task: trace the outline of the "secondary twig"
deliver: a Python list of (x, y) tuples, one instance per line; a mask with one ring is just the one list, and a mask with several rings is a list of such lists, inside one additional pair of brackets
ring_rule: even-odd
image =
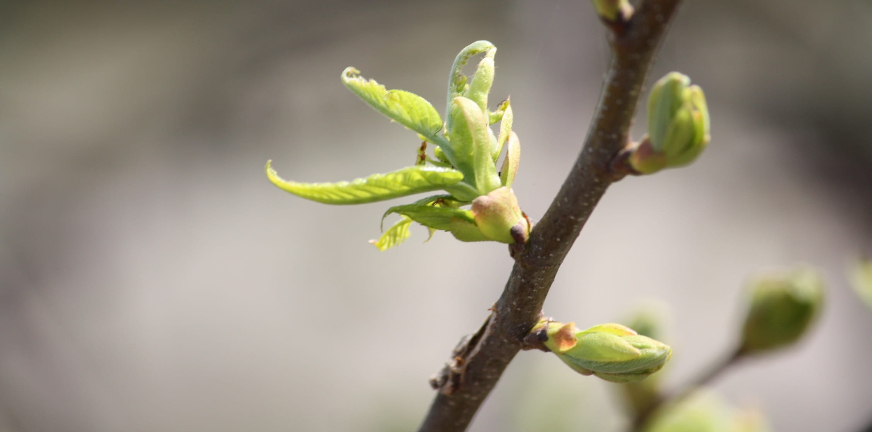
[(744, 357), (744, 353), (740, 350), (735, 350), (729, 355), (710, 366), (700, 375), (675, 391), (669, 394), (660, 397), (651, 404), (642, 412), (638, 413), (631, 424), (629, 431), (632, 432), (641, 431), (647, 422), (656, 411), (665, 404), (673, 404), (678, 403), (690, 395), (698, 389), (705, 386)]
[(495, 305), (487, 331), (477, 337), (476, 346), (465, 349), (476, 354), (460, 360), (463, 365), (462, 376), (446, 381), (461, 383), (450, 391), (439, 391), (418, 432), (464, 432), (481, 404), (494, 387), (506, 367), (521, 348), (522, 339), (537, 321), (546, 296), (561, 264), (607, 187), (620, 176), (611, 171), (612, 161), (628, 141), (628, 134), (637, 103), (649, 68), (680, 0), (643, 0), (623, 30), (612, 34), (611, 43), (613, 56), (606, 78), (605, 85), (582, 149), (567, 178), (548, 210), (533, 230), (525, 249), (512, 251), (516, 261), (504, 291)]

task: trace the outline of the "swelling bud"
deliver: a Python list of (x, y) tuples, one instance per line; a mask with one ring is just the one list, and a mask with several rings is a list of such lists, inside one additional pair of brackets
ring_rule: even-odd
[(626, 21), (633, 12), (633, 8), (630, 4), (628, 0), (592, 0), (592, 1), (597, 13), (601, 19), (607, 22), (619, 22)]
[(636, 171), (643, 174), (649, 174), (665, 168), (684, 166), (693, 162), (710, 141), (710, 122), (704, 94), (699, 86), (691, 85), (688, 76), (675, 72), (671, 72), (656, 82), (650, 93), (648, 103), (648, 130), (646, 135), (630, 155), (629, 162)]
[(473, 200), (471, 210), (474, 215), (474, 219), (478, 228), (484, 236), (491, 240), (509, 244), (517, 243), (526, 243), (531, 227), (521, 211), (516, 197), (511, 189), (504, 186), (492, 191), (486, 195), (480, 196)]
[(749, 286), (750, 302), (742, 334), (741, 353), (746, 354), (763, 352), (787, 346), (796, 342), (807, 330), (821, 310), (824, 299), (824, 283), (819, 274), (810, 268), (800, 268), (789, 272), (764, 275), (752, 280)]
[(543, 319), (530, 332), (535, 335), (545, 348), (555, 353), (560, 359), (574, 370), (584, 375), (594, 375), (605, 380), (617, 383), (628, 383), (642, 380), (663, 367), (671, 356), (671, 347), (653, 339), (639, 335), (634, 330), (619, 324), (603, 324), (581, 331), (572, 323), (565, 324)]

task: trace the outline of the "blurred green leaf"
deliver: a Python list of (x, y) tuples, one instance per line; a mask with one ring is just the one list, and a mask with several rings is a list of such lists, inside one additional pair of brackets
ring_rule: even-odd
[(872, 310), (872, 260), (865, 258), (861, 259), (855, 264), (850, 276), (851, 285), (870, 310)]
[(644, 432), (767, 432), (769, 429), (762, 415), (758, 411), (751, 409), (737, 409), (730, 405), (713, 393), (702, 391), (698, 391), (692, 395), (676, 403), (665, 406), (645, 425)]

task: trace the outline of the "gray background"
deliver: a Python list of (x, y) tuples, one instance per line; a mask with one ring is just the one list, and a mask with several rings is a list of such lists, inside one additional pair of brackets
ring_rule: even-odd
[[(268, 158), (284, 177), (307, 182), (347, 180), (412, 164), (418, 143), (414, 135), (369, 109), (341, 85), (338, 74), (349, 64), (390, 87), (417, 92), (442, 110), (447, 73), (455, 53), (476, 39), (489, 39), (499, 47), (493, 101), (511, 95), (524, 155), (515, 190), (526, 213), (536, 220), (543, 214), (577, 154), (599, 92), (609, 50), (587, 0), (444, 2), (366, 1), (134, 2), (40, 0), (0, 3), (0, 431), (413, 431), (433, 396), (426, 379), (440, 367), (461, 335), (475, 330), (502, 289), (512, 263), (503, 244), (461, 244), (442, 232), (425, 245), (426, 231), (419, 227), (402, 247), (381, 254), (365, 241), (379, 236), (378, 221), (388, 204), (333, 208), (295, 198), (269, 185), (262, 170)], [(872, 100), (872, 5), (865, 1), (691, 1), (685, 3), (662, 50), (653, 75), (679, 69), (705, 88), (713, 120), (711, 147), (690, 167), (622, 181), (609, 190), (561, 270), (546, 304), (546, 314), (582, 327), (620, 319), (645, 299), (659, 299), (671, 313), (668, 341), (676, 350), (665, 383), (671, 387), (689, 379), (735, 344), (743, 281), (759, 269), (809, 263), (825, 271), (830, 285), (827, 308), (815, 330), (794, 350), (744, 364), (728, 372), (715, 386), (730, 403), (763, 409), (775, 430), (854, 432), (872, 416), (872, 317), (849, 291), (843, 272), (854, 255), (872, 249), (872, 147), (870, 143)], [(567, 431), (620, 430), (625, 424), (611, 384), (574, 374), (551, 355), (521, 353), (472, 426), (472, 431)]]

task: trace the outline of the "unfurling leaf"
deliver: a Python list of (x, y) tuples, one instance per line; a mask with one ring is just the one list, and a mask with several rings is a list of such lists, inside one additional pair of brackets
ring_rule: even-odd
[(394, 213), (397, 213), (410, 218), (415, 221), (430, 228), (447, 231), (451, 230), (450, 222), (454, 218), (470, 222), (474, 224), (474, 217), (471, 211), (455, 208), (429, 205), (428, 204), (414, 204), (395, 206), (388, 209), (384, 216)]
[(508, 98), (501, 102), (497, 107), (496, 111), (490, 112), (488, 113), (489, 119), (489, 124), (492, 125), (502, 120), (506, 110), (511, 104)]
[[(474, 55), (492, 50), (496, 51), (496, 47), (490, 42), (485, 40), (479, 40), (469, 45), (459, 52), (452, 66), (449, 77), (447, 104), (446, 109), (448, 110), (453, 100), (457, 97), (465, 95), (468, 79), (462, 72), (462, 70), (469, 60)], [(451, 118), (447, 119), (450, 127)]]
[(459, 182), (463, 179), (463, 175), (458, 171), (447, 168), (419, 166), (414, 166), (383, 174), (376, 174), (349, 182), (327, 183), (299, 183), (282, 179), (271, 167), (271, 161), (267, 161), (266, 173), (271, 182), (283, 190), (306, 199), (323, 203), (340, 205), (349, 204), (360, 204), (381, 201), (431, 191), (442, 190)]
[(513, 182), (518, 170), (520, 155), (520, 144), (517, 136), (513, 131), (509, 133), (507, 152), (500, 171), (500, 176), (501, 182), (506, 188), (511, 188)]
[[(341, 76), (342, 83), (374, 109), (416, 133), (421, 143), (413, 166), (385, 174), (376, 174), (348, 182), (328, 183), (302, 183), (281, 179), (267, 161), (266, 174), (270, 181), (281, 189), (306, 199), (328, 204), (360, 204), (381, 201), (426, 192), (441, 190), (448, 194), (429, 197), (408, 205), (391, 207), (385, 214), (397, 213), (403, 216), (378, 239), (370, 242), (383, 251), (408, 239), (411, 222), (417, 222), (427, 227), (431, 236), (435, 230), (449, 231), (458, 239), (464, 241), (496, 241), (510, 244), (527, 242), (531, 228), (529, 220), (521, 211), (510, 187), (517, 170), (519, 151), (518, 138), (511, 132), (513, 116), (508, 98), (500, 103), (492, 113), (488, 108), (488, 95), (494, 80), (496, 47), (488, 41), (478, 41), (464, 48), (456, 57), (449, 76), (448, 100), (444, 122), (431, 104), (420, 96), (401, 90), (389, 90), (374, 80), (362, 78), (354, 67), (345, 68)], [(473, 55), (484, 54), (474, 74), (469, 77), (463, 74), (463, 68)], [(501, 176), (497, 171), (496, 163), (508, 142), (508, 149)], [(489, 126), (501, 121), (499, 135)], [(432, 149), (433, 159), (428, 155), (428, 141), (436, 146)], [(460, 209), (471, 204), (472, 209)]]
[[(501, 186), (491, 154), (488, 121), (484, 114), (478, 107), (474, 101), (464, 97), (456, 97), (452, 103), (450, 116), (454, 121), (451, 131), (451, 143), (456, 152), (458, 162), (471, 165), (472, 177), (474, 184), (480, 195), (484, 195)], [(471, 182), (465, 166), (456, 167), (467, 175), (466, 181)]]
[[(499, 117), (501, 122), (499, 136), (497, 141), (498, 145), (493, 151), (492, 156), (495, 163), (498, 158), (509, 137), (509, 133), (512, 131), (513, 119), (513, 112), (510, 104), (510, 100), (506, 99), (500, 106), (501, 113)], [(495, 119), (491, 118), (491, 123), (492, 125)], [(494, 114), (500, 113), (499, 110)]]
[(406, 240), (410, 235), (409, 229), (412, 220), (404, 215), (399, 221), (394, 224), (377, 240), (370, 240), (370, 243), (377, 247), (381, 252), (400, 244)]
[(484, 114), (488, 115), (487, 103), (490, 90), (493, 83), (495, 70), (494, 63), (494, 58), (496, 51), (496, 47), (487, 51), (485, 58), (482, 59), (472, 79), (469, 84), (469, 88), (466, 92), (465, 96), (476, 103)]
[(350, 67), (344, 70), (341, 77), (344, 84), (365, 102), (378, 111), (411, 130), (416, 132), (432, 143), (439, 145), (445, 145), (444, 139), (435, 135), (442, 129), (442, 120), (433, 106), (425, 99), (410, 92), (399, 90), (388, 90), (374, 80), (367, 80), (360, 76), (357, 69)]

